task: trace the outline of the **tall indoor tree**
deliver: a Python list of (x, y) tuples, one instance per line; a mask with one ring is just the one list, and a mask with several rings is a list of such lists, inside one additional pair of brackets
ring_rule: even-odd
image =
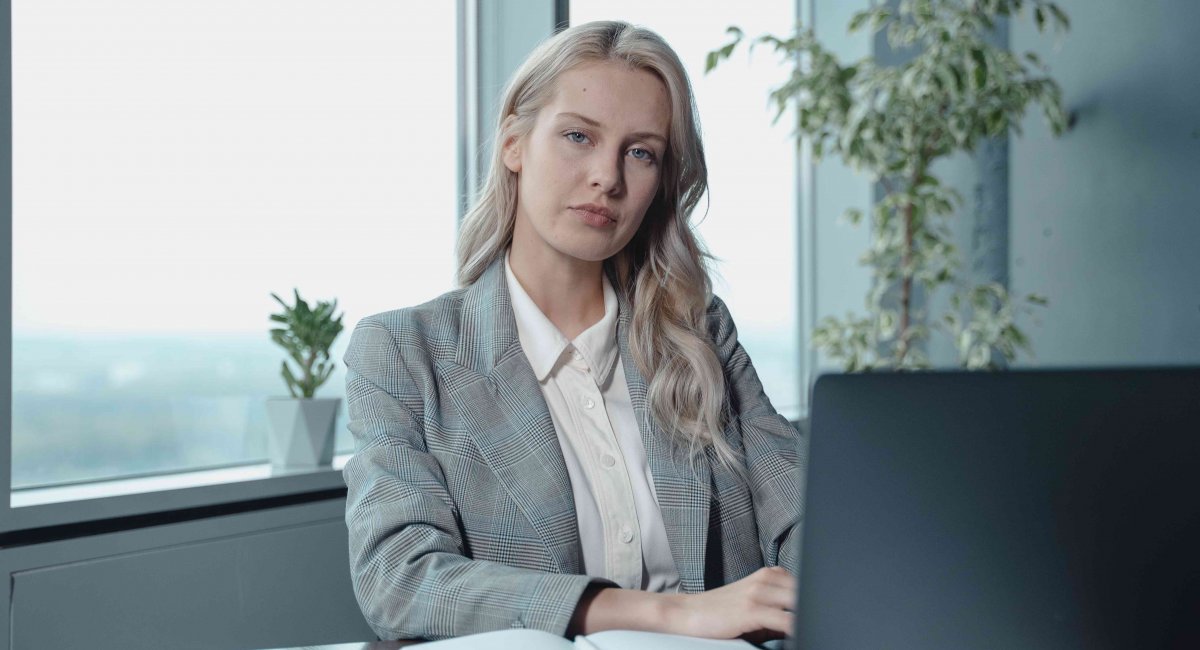
[[(1033, 352), (1027, 336), (1015, 321), (1018, 314), (1047, 304), (1038, 294), (1015, 299), (999, 282), (972, 283), (965, 279), (949, 222), (964, 204), (961, 195), (931, 172), (934, 163), (960, 152), (973, 152), (982, 140), (1020, 132), (1019, 123), (1030, 103), (1039, 104), (1056, 137), (1068, 127), (1059, 87), (1034, 52), (1018, 55), (988, 41), (999, 21), (1030, 13), (1039, 32), (1052, 25), (1063, 32), (1069, 27), (1068, 17), (1056, 4), (1042, 0), (900, 0), (877, 5), (853, 15), (848, 29), (884, 33), (891, 50), (909, 56), (903, 65), (882, 65), (870, 56), (849, 64), (840, 61), (817, 40), (811, 29), (797, 28), (791, 36), (762, 35), (749, 44), (771, 44), (780, 54), (800, 60), (789, 79), (770, 93), (778, 119), (789, 106), (797, 110), (796, 138), (810, 142), (814, 159), (833, 153), (855, 169), (867, 172), (883, 194), (870, 210), (870, 246), (860, 260), (871, 269), (871, 287), (866, 298), (866, 314), (824, 318), (814, 331), (813, 345), (852, 372), (877, 368), (916, 369), (931, 365), (924, 345), (936, 331), (952, 337), (961, 364), (968, 368), (993, 368), (1016, 358), (1019, 351)], [(708, 55), (707, 70), (712, 70), (746, 39), (742, 29), (729, 27), (734, 40)], [(949, 308), (942, 314), (927, 314), (930, 296), (947, 292)], [(856, 225), (865, 218), (861, 210), (851, 209), (844, 216)], [(915, 301), (914, 288), (920, 286), (925, 301)]]

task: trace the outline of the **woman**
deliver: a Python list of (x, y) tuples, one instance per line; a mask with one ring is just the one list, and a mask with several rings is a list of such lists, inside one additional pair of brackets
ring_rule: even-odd
[(718, 638), (781, 636), (791, 628), (799, 531), (803, 440), (767, 400), (723, 303), (711, 294), (702, 251), (687, 220), (706, 187), (706, 168), (690, 86), (679, 59), (657, 34), (622, 23), (601, 21), (572, 28), (543, 43), (515, 74), (505, 94), (491, 170), (480, 199), (462, 225), (458, 249), (460, 288), (423, 305), (370, 316), (357, 324), (347, 355), (347, 402), (358, 451), (345, 467), (352, 576), (367, 621), (384, 638), (440, 638), (513, 627), (531, 627), (567, 636), (613, 628), (650, 630)]

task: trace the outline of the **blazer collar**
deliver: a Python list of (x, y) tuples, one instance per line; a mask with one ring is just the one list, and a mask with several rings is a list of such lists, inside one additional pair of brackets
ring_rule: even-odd
[(498, 256), (476, 281), (464, 290), (460, 320), (460, 344), (456, 352), (455, 362), (459, 365), (473, 370), (482, 375), (489, 375), (518, 341), (516, 324), (510, 296), (506, 286), (503, 267), (503, 256)]

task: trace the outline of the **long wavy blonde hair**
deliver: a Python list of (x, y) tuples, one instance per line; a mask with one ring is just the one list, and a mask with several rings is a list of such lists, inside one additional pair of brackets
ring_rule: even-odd
[(614, 61), (652, 73), (664, 83), (670, 99), (671, 113), (668, 148), (662, 162), (660, 187), (638, 231), (623, 250), (604, 262), (616, 278), (614, 289), (624, 294), (632, 308), (630, 348), (639, 370), (649, 379), (648, 397), (652, 413), (660, 425), (683, 442), (692, 457), (708, 446), (724, 466), (738, 468), (738, 455), (721, 433), (729, 416), (723, 372), (707, 329), (706, 311), (712, 295), (707, 265), (710, 256), (691, 230), (690, 216), (707, 187), (707, 171), (698, 118), (688, 77), (677, 55), (657, 33), (622, 22), (599, 21), (575, 26), (550, 38), (533, 51), (509, 82), (499, 114), (490, 168), (477, 202), (466, 214), (458, 236), (458, 281), (463, 287), (474, 283), (512, 242), (517, 202), (517, 176), (502, 163), (503, 144), (511, 138), (524, 138), (532, 129), (539, 110), (552, 100), (557, 79), (565, 72), (587, 62)]

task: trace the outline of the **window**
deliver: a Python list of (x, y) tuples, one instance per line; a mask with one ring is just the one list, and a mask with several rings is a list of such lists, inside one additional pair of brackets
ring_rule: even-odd
[(796, 144), (790, 133), (791, 122), (786, 113), (774, 127), (770, 122), (775, 110), (768, 105), (768, 90), (786, 79), (791, 68), (766, 47), (757, 49), (749, 61), (745, 49), (708, 75), (704, 74), (706, 54), (727, 42), (726, 27), (737, 24), (751, 37), (765, 32), (786, 34), (796, 22), (796, 3), (792, 0), (750, 3), (737, 3), (700, 0), (685, 2), (643, 2), (636, 0), (572, 0), (569, 19), (573, 25), (594, 20), (623, 20), (655, 30), (676, 50), (689, 72), (699, 110), (709, 171), (709, 196), (701, 201), (692, 219), (710, 251), (720, 260), (715, 266), (714, 291), (728, 304), (745, 347), (776, 410), (793, 420), (800, 415), (801, 393), (797, 287), (797, 180)]
[[(290, 299), (294, 286), (309, 303), (336, 298), (346, 328), (331, 350), (338, 367), (317, 396), (342, 397), (345, 376), (341, 361), (355, 322), (369, 314), (421, 302), (452, 288), (456, 204), (456, 4), (312, 0), (14, 0), (12, 7), (13, 194), (12, 487), (19, 488), (265, 460), (265, 397), (288, 394), (279, 369), (286, 354), (269, 340), (269, 314), (280, 310), (269, 293)], [(339, 450), (352, 448), (343, 406), (337, 425)]]

